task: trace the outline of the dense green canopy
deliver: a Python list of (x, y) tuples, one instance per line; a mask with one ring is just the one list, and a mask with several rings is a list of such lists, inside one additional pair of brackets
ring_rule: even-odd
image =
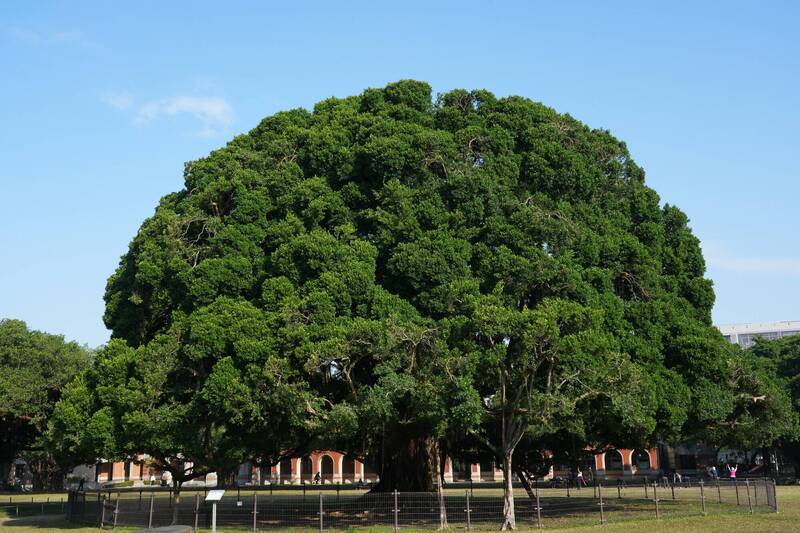
[[(735, 377), (735, 389), (738, 393), (736, 408), (731, 416), (732, 421), (721, 426), (720, 434), (712, 435), (710, 439), (734, 447), (753, 448), (774, 446), (783, 454), (783, 459), (795, 466), (795, 472), (800, 472), (800, 336), (795, 335), (769, 341), (758, 339), (755, 345), (741, 354)], [(771, 461), (773, 468), (778, 466), (775, 456)], [(779, 471), (774, 469), (773, 474), (778, 475)]]
[[(188, 435), (208, 434), (247, 455), (274, 457), (280, 448), (335, 444), (371, 461), (401, 487), (428, 487), (430, 479), (406, 479), (393, 468), (409, 456), (436, 466), (438, 440), (456, 434), (473, 436), (503, 456), (525, 435), (536, 439), (568, 430), (584, 445), (670, 436), (726, 418), (734, 408), (735, 396), (726, 385), (728, 347), (710, 323), (714, 296), (698, 242), (679, 208), (661, 204), (621, 141), (529, 99), (514, 96), (499, 99), (487, 91), (454, 90), (432, 101), (430, 87), (422, 82), (402, 81), (352, 97), (321, 101), (312, 112), (300, 109), (276, 114), (207, 157), (185, 165), (185, 188), (162, 199), (152, 217), (145, 221), (107, 286), (105, 323), (129, 348), (113, 343), (101, 360), (115, 369), (125, 361), (131, 370), (112, 373), (123, 387), (134, 388), (151, 373), (165, 372), (143, 408), (135, 409), (138, 399), (115, 412), (118, 425), (129, 408), (141, 423), (167, 412), (191, 428)], [(276, 441), (273, 425), (282, 426), (297, 442)], [(97, 406), (114, 403), (97, 393)], [(191, 452), (214, 455), (214, 447)]]
[[(24, 321), (4, 319), (0, 322), (0, 465), (6, 467), (22, 453), (25, 457), (34, 474), (34, 485), (38, 489), (52, 481), (49, 471), (53, 465), (46, 451), (47, 446), (43, 439), (48, 421), (65, 385), (89, 365), (89, 352), (74, 342), (65, 342), (63, 336), (29, 330)], [(62, 476), (56, 474), (51, 477), (57, 479)]]

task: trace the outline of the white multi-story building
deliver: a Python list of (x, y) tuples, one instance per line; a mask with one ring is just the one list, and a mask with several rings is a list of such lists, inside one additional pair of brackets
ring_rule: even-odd
[(717, 327), (726, 339), (731, 343), (738, 344), (744, 349), (754, 346), (756, 338), (762, 338), (766, 340), (772, 340), (793, 335), (800, 334), (800, 321), (782, 321), (780, 322), (764, 323), (742, 324), (722, 325)]

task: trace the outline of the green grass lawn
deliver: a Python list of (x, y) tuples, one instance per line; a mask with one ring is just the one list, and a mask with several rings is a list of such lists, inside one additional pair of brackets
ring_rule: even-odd
[[(800, 532), (800, 487), (778, 487), (779, 514), (763, 511), (750, 515), (746, 507), (732, 508), (736, 511), (732, 513), (730, 507), (708, 506), (709, 516), (680, 516), (685, 512), (694, 513), (699, 512), (699, 504), (694, 509), (689, 491), (682, 492), (683, 503), (672, 503), (666, 494), (659, 494), (663, 499), (662, 510), (664, 517), (659, 520), (653, 519), (649, 502), (631, 503), (618, 513), (612, 512), (607, 514), (608, 523), (600, 526), (596, 515), (544, 519), (547, 530), (570, 532), (671, 532), (710, 532), (733, 533)], [(14, 512), (0, 504), (0, 530), (16, 533), (43, 533), (66, 530), (82, 533), (101, 532), (99, 528), (81, 527), (64, 521), (60, 515), (37, 516), (14, 518)], [(358, 528), (357, 533), (391, 533), (391, 527)], [(497, 523), (480, 523), (474, 529), (481, 531), (497, 530)], [(517, 524), (520, 530), (530, 530), (535, 525), (527, 520)], [(291, 529), (292, 533), (315, 533), (315, 529)], [(455, 531), (465, 531), (462, 523), (451, 528)], [(413, 529), (402, 528), (404, 533), (415, 533)], [(133, 529), (119, 527), (118, 531), (125, 532)], [(50, 495), (51, 502), (61, 495)], [(235, 530), (225, 529), (226, 533), (234, 533)], [(247, 494), (242, 490), (243, 497)]]

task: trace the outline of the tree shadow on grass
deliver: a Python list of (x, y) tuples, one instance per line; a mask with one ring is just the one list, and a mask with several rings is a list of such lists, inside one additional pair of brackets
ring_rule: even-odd
[(84, 524), (73, 523), (66, 520), (65, 515), (42, 515), (38, 516), (25, 516), (17, 518), (13, 517), (4, 517), (0, 516), (0, 530), (4, 530), (12, 528), (18, 528), (22, 531), (27, 530), (47, 529), (52, 530), (71, 530), (90, 529)]

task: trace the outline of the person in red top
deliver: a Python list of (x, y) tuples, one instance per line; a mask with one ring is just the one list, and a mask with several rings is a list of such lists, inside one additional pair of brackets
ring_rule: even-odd
[(732, 468), (730, 465), (726, 465), (729, 472), (730, 479), (735, 480), (738, 468), (738, 465), (734, 465)]

